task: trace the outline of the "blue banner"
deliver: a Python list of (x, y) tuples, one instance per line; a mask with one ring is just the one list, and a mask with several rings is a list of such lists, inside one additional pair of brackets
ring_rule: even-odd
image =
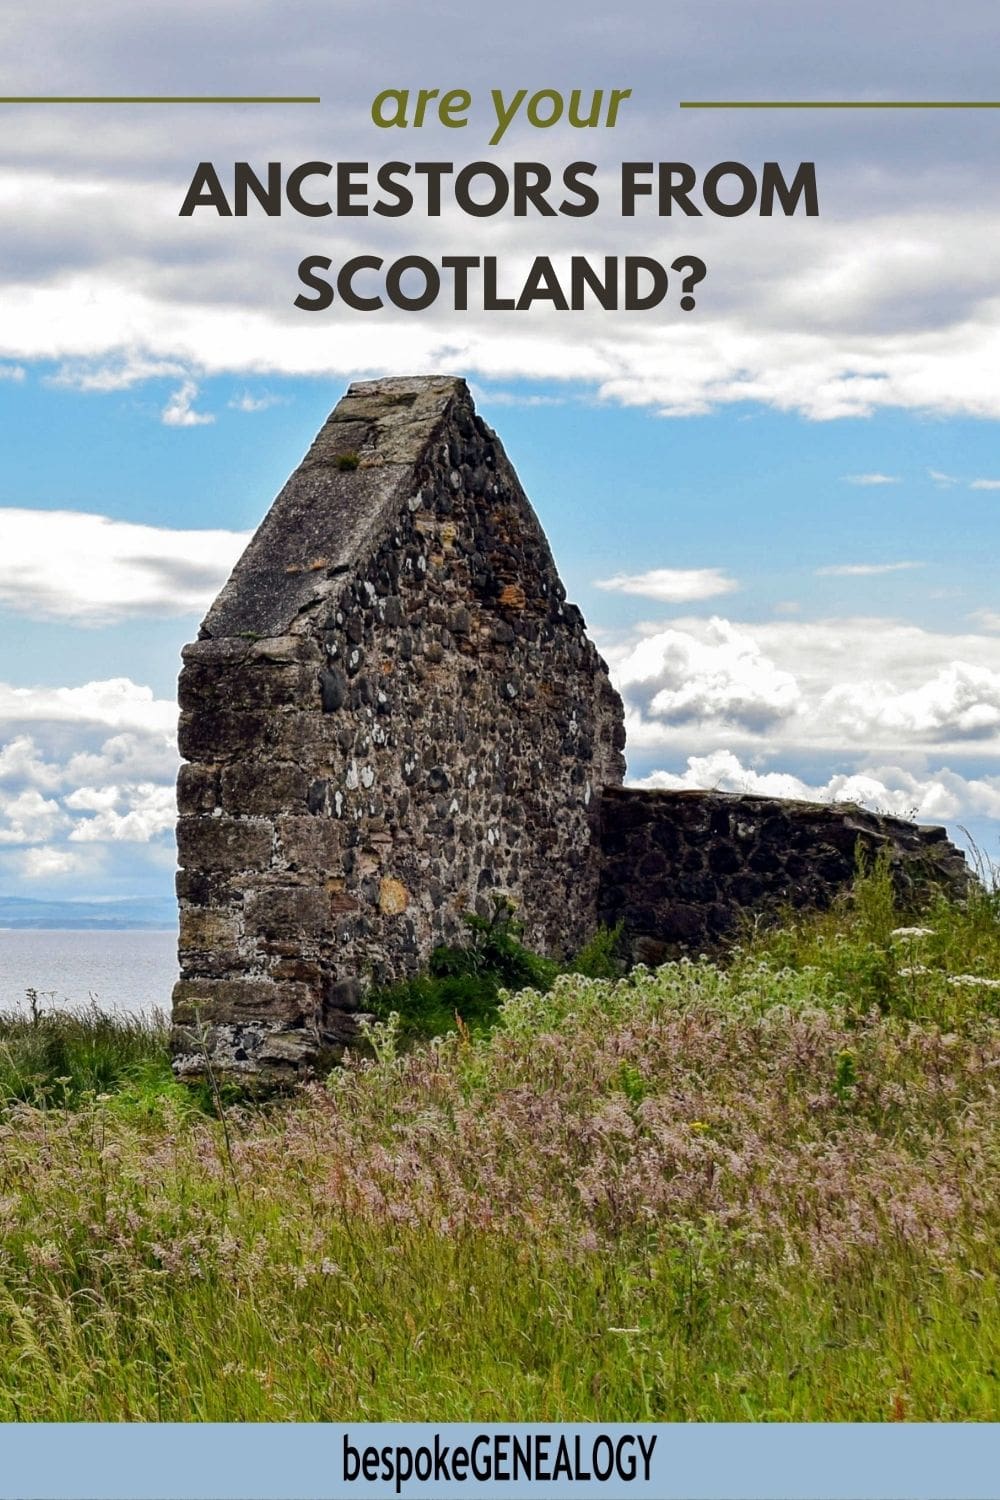
[(757, 1425), (411, 1424), (223, 1425), (27, 1424), (0, 1429), (0, 1500), (373, 1500), (399, 1496), (446, 1500), (683, 1500), (997, 1500), (1000, 1495), (1000, 1425)]

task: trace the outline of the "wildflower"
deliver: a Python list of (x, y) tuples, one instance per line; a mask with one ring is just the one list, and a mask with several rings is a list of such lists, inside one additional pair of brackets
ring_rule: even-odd
[(934, 929), (921, 926), (904, 926), (892, 930), (890, 936), (893, 938), (919, 938), (934, 935)]
[(33, 1265), (40, 1269), (52, 1271), (60, 1267), (62, 1260), (59, 1248), (50, 1240), (39, 1244), (30, 1241), (25, 1247), (27, 1256)]

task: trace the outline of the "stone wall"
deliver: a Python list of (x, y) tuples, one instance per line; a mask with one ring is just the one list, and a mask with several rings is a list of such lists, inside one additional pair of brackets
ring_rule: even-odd
[(622, 706), (576, 607), (567, 603), (544, 534), (497, 438), (475, 413), (463, 380), (424, 377), (353, 384), (276, 501), (185, 654), (180, 682), (179, 875), (181, 977), (174, 994), (176, 1066), (181, 1073), (201, 1070), (205, 1046), (221, 1071), (290, 1075), (352, 1037), (365, 988), (416, 972), (436, 944), (457, 938), (466, 910), (488, 911), (494, 892), (509, 895), (521, 909), (528, 943), (557, 956), (582, 943), (594, 927), (599, 873), (599, 811), (602, 788), (622, 781)]
[(682, 952), (713, 951), (738, 931), (741, 917), (768, 916), (788, 907), (822, 909), (853, 879), (858, 841), (870, 856), (887, 847), (897, 891), (904, 902), (936, 885), (954, 896), (964, 893), (970, 877), (963, 855), (948, 841), (944, 828), (918, 826), (900, 819), (872, 814), (852, 804), (822, 804), (707, 791), (678, 791), (608, 788), (602, 800), (602, 845), (604, 858), (599, 897), (599, 917), (610, 926), (623, 921), (631, 959), (653, 965)]

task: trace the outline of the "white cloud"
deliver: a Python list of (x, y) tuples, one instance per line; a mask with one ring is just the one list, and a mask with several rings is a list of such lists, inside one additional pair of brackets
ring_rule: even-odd
[(853, 485), (866, 486), (876, 486), (897, 484), (901, 482), (898, 476), (891, 476), (876, 472), (844, 476), (846, 482)]
[(972, 613), (969, 618), (975, 621), (981, 628), (991, 632), (1000, 632), (1000, 612), (985, 609), (981, 609)]
[(926, 566), (923, 562), (907, 561), (893, 563), (837, 565), (824, 567), (816, 570), (817, 576), (874, 576), (916, 569)]
[(970, 486), (971, 490), (986, 491), (1000, 490), (1000, 479), (976, 478), (971, 482)]
[(248, 392), (243, 393), (229, 400), (226, 404), (230, 409), (249, 414), (257, 413), (286, 402), (287, 398), (274, 394), (264, 393), (259, 396), (255, 396)]
[(745, 766), (731, 750), (718, 750), (688, 757), (685, 770), (680, 773), (656, 770), (643, 777), (628, 778), (628, 784), (639, 788), (676, 790), (703, 789), (810, 800), (826, 800), (817, 788), (810, 788), (799, 778), (789, 773), (777, 772), (761, 772), (750, 766)]
[(108, 878), (108, 850), (119, 850), (112, 862), (121, 879), (144, 866), (157, 871), (174, 863), (172, 831), (176, 816), (174, 786), (179, 762), (176, 745), (176, 704), (155, 698), (150, 689), (123, 678), (71, 688), (14, 688), (0, 683), (0, 889), (8, 889), (11, 877), (41, 884), (75, 874), (96, 880)]
[[(740, 263), (740, 230), (715, 250), (717, 269), (695, 316), (648, 326), (623, 318), (613, 330), (586, 311), (560, 322), (558, 314), (535, 310), (513, 325), (504, 314), (429, 310), (418, 319), (387, 311), (369, 315), (339, 310), (313, 315), (288, 310), (294, 251), (261, 263), (239, 302), (232, 298), (232, 276), (213, 293), (213, 282), (197, 260), (205, 235), (157, 252), (191, 255), (191, 282), (204, 288), (198, 304), (171, 286), (162, 266), (150, 262), (142, 279), (111, 266), (59, 277), (58, 281), (9, 285), (0, 341), (0, 358), (103, 362), (171, 362), (191, 372), (161, 413), (167, 424), (190, 426), (214, 419), (193, 407), (197, 377), (223, 373), (332, 377), (450, 367), (485, 379), (583, 380), (604, 400), (674, 416), (699, 414), (726, 404), (756, 402), (818, 420), (866, 416), (885, 408), (992, 417), (1000, 416), (1000, 391), (991, 375), (1000, 359), (1000, 298), (976, 301), (976, 318), (929, 330), (921, 321), (932, 287), (915, 290), (911, 325), (882, 333), (864, 324), (864, 303), (844, 292), (829, 316), (801, 323), (804, 308), (815, 308), (806, 244), (792, 222), (780, 225), (784, 241), (765, 246), (757, 233), (743, 243), (747, 258), (763, 257), (748, 278), (762, 293), (752, 306), (740, 305), (735, 286), (722, 289), (723, 265)], [(492, 226), (483, 253), (507, 250), (507, 285), (516, 287), (527, 269), (522, 226)], [(443, 220), (414, 227), (413, 253), (448, 254), (470, 226)], [(844, 258), (845, 225), (818, 231), (811, 247), (819, 260)], [(882, 235), (899, 233), (897, 226), (876, 223), (856, 230), (875, 265)], [(1000, 235), (1000, 214), (995, 223), (968, 222), (967, 233), (975, 241)], [(565, 253), (620, 249), (605, 226), (595, 246), (568, 245)], [(703, 259), (712, 254), (719, 230), (707, 225), (696, 230)], [(659, 248), (633, 225), (628, 248), (640, 252)], [(344, 257), (366, 246), (361, 238), (343, 245)], [(247, 256), (259, 254), (246, 239), (238, 240)]]
[(103, 812), (113, 808), (121, 796), (121, 789), (115, 784), (101, 787), (85, 786), (79, 788), (65, 798), (65, 805), (75, 811)]
[(947, 635), (889, 619), (856, 618), (809, 621), (776, 618), (754, 624), (690, 617), (638, 628), (630, 637), (602, 647), (626, 703), (630, 751), (636, 753), (664, 747), (686, 755), (722, 744), (765, 751), (908, 754), (931, 747), (957, 754), (1000, 754), (1000, 685), (995, 638), (985, 634)]
[(44, 881), (69, 876), (93, 875), (100, 862), (75, 851), (48, 846), (39, 846), (22, 851), (17, 863), (21, 877), (28, 881)]
[(25, 369), (21, 366), (14, 366), (5, 364), (0, 366), (0, 380), (9, 380), (17, 382), (23, 381), (25, 377)]
[(57, 801), (43, 797), (38, 790), (23, 790), (10, 798), (0, 795), (0, 844), (30, 844), (47, 841), (69, 824), (69, 820)]
[[(329, 221), (313, 226), (290, 214), (262, 226), (255, 217), (221, 224), (212, 216), (178, 219), (176, 180), (191, 168), (183, 152), (156, 183), (96, 178), (87, 213), (114, 227), (99, 237), (86, 234), (76, 190), (78, 164), (44, 175), (12, 165), (7, 174), (15, 222), (29, 243), (1, 284), (0, 360), (52, 359), (101, 372), (119, 386), (144, 369), (175, 367), (186, 375), (163, 413), (167, 422), (193, 426), (211, 416), (193, 407), (197, 378), (220, 373), (328, 376), (448, 367), (498, 382), (516, 377), (587, 382), (604, 399), (678, 415), (751, 400), (821, 420), (891, 407), (982, 415), (1000, 414), (1000, 394), (992, 377), (1000, 352), (1000, 302), (988, 273), (988, 248), (1000, 230), (1000, 205), (908, 206), (823, 220), (697, 220), (685, 224), (686, 247), (712, 266), (693, 316), (630, 317), (583, 310), (570, 318), (534, 308), (528, 315), (449, 311), (443, 302), (417, 317), (393, 311), (305, 313), (293, 307), (296, 265), (308, 243), (329, 250)], [(462, 247), (498, 256), (507, 286), (517, 286), (539, 244), (526, 241), (523, 220), (476, 221), (448, 212), (407, 222), (408, 250), (434, 259)], [(660, 252), (661, 224), (648, 215), (629, 222), (625, 248), (620, 217), (607, 207), (584, 228), (572, 220), (546, 220), (545, 249), (558, 267), (571, 255)], [(363, 219), (336, 222), (337, 258), (372, 249), (372, 225)], [(605, 143), (603, 190), (613, 200), (615, 172)], [(361, 118), (356, 146), (370, 156), (372, 142)], [(947, 266), (949, 301), (941, 303), (941, 275)], [(108, 253), (116, 243), (130, 246), (127, 260)], [(65, 252), (52, 264), (53, 245)]]
[(31, 723), (66, 723), (79, 729), (85, 726), (95, 726), (121, 730), (175, 734), (178, 708), (174, 702), (155, 698), (149, 687), (135, 683), (128, 678), (114, 678), (85, 683), (77, 687), (20, 687), (0, 682), (0, 727), (6, 724), (21, 726)]
[(218, 592), (247, 541), (248, 534), (221, 530), (176, 530), (121, 521), (87, 512), (0, 508), (0, 606), (35, 617), (70, 620), (81, 625), (103, 625), (136, 616), (171, 616), (203, 612)]
[(826, 802), (855, 802), (870, 809), (899, 816), (912, 816), (925, 823), (954, 822), (971, 817), (1000, 818), (1000, 776), (966, 777), (945, 767), (922, 772), (895, 765), (874, 765), (830, 776), (825, 782), (813, 783), (789, 772), (760, 770), (744, 763), (732, 751), (724, 749), (689, 757), (683, 773), (658, 770), (628, 783), (640, 787), (675, 789), (709, 789)]
[[(174, 729), (177, 708), (172, 704), (165, 704), (170, 729), (124, 732), (105, 739), (93, 750), (78, 750), (66, 761), (64, 777), (67, 783), (87, 782), (92, 783), (164, 779), (172, 785), (176, 774), (178, 759)], [(162, 711), (157, 704), (157, 716)]]
[(690, 725), (700, 721), (739, 726), (751, 735), (768, 731), (779, 721), (796, 712), (800, 694), (793, 675), (775, 666), (746, 631), (714, 617), (700, 638), (688, 630), (667, 628), (638, 642), (627, 656), (617, 662), (616, 678), (628, 702), (638, 700), (642, 710), (662, 726)]
[(192, 403), (197, 398), (198, 388), (197, 383), (190, 379), (185, 381), (170, 397), (161, 414), (161, 421), (168, 426), (188, 427), (209, 424), (215, 421), (214, 415), (209, 413), (200, 413), (194, 410)]
[(128, 389), (142, 381), (169, 376), (184, 376), (184, 368), (175, 362), (151, 359), (138, 354), (125, 352), (115, 361), (108, 363), (93, 363), (86, 360), (63, 364), (53, 375), (46, 377), (46, 384), (89, 392), (107, 393)]
[(129, 842), (146, 843), (160, 835), (172, 831), (177, 815), (174, 787), (145, 783), (132, 787), (82, 788), (65, 799), (66, 806), (76, 810), (85, 809), (95, 811), (95, 816), (86, 818), (76, 823), (69, 835), (70, 842)]
[(557, 396), (536, 393), (528, 394), (500, 389), (485, 389), (473, 382), (469, 387), (477, 406), (487, 409), (491, 406), (526, 408), (558, 407), (566, 404), (566, 398)]
[(61, 766), (42, 759), (32, 738), (27, 735), (19, 735), (6, 744), (0, 745), (0, 784), (10, 782), (37, 786), (50, 789), (59, 785), (62, 778)]
[[(173, 820), (174, 788), (179, 760), (176, 745), (176, 704), (155, 698), (149, 689), (122, 678), (73, 688), (14, 688), (0, 683), (0, 845), (43, 844), (58, 848), (65, 842), (145, 845), (144, 859), (158, 860), (161, 847), (173, 848), (167, 834)], [(3, 871), (13, 868), (7, 859)]]
[(717, 568), (697, 569), (670, 569), (662, 568), (635, 575), (617, 574), (610, 578), (594, 581), (598, 589), (651, 598), (667, 602), (689, 602), (730, 593), (738, 589), (740, 585)]
[(952, 488), (960, 482), (956, 477), (941, 471), (930, 469), (928, 471), (928, 476), (939, 488)]
[(881, 683), (876, 693), (871, 683), (847, 683), (832, 687), (819, 704), (819, 711), (846, 730), (873, 734), (883, 743), (892, 736), (904, 744), (910, 737), (922, 742), (943, 737), (992, 740), (1000, 743), (1000, 671), (959, 661), (951, 663), (914, 689), (902, 690), (890, 682)]

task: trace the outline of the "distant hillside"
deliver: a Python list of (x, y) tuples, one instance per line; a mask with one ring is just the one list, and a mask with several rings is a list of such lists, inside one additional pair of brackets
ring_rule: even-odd
[(177, 924), (176, 905), (172, 899), (167, 897), (132, 898), (101, 901), (48, 901), (10, 896), (0, 896), (0, 929), (121, 930), (172, 930)]

